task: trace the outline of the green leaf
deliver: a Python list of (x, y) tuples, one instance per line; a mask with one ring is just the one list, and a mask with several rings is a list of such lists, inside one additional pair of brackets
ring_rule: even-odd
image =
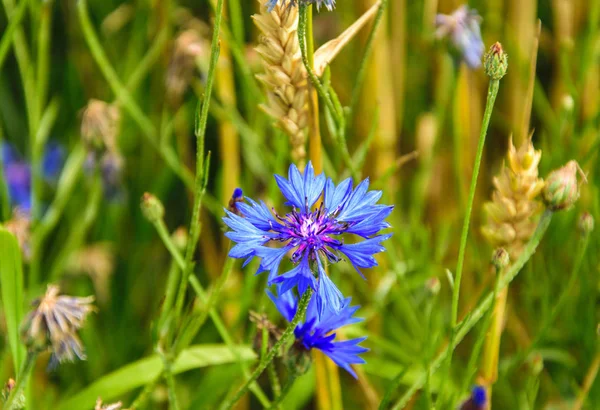
[[(150, 383), (158, 377), (163, 369), (163, 361), (159, 355), (155, 354), (149, 357), (125, 366), (97, 380), (82, 391), (63, 401), (56, 408), (60, 410), (81, 409), (92, 409), (97, 398), (101, 397), (104, 401), (110, 401), (134, 389)], [(255, 360), (256, 356), (252, 349), (246, 346), (237, 346), (234, 354), (226, 345), (211, 345), (205, 344), (193, 346), (183, 350), (173, 365), (173, 373), (178, 374), (192, 369), (237, 362), (238, 358), (245, 361)]]
[(0, 283), (3, 307), (6, 320), (8, 339), (15, 369), (19, 369), (25, 357), (25, 347), (20, 343), (19, 336), (19, 328), (23, 315), (23, 274), (20, 248), (16, 239), (12, 234), (2, 227), (0, 227)]

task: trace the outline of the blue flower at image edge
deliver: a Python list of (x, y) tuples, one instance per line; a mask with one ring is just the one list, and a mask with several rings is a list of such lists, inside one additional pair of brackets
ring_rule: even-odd
[[(2, 142), (0, 152), (2, 159), (3, 173), (8, 189), (9, 198), (12, 206), (20, 208), (22, 211), (29, 212), (31, 208), (31, 168), (30, 164), (21, 158), (12, 145)], [(52, 182), (58, 175), (63, 164), (64, 156), (64, 149), (58, 145), (53, 143), (49, 143), (46, 148), (42, 161), (42, 172), (43, 176), (47, 181)]]
[[(350, 306), (351, 297), (343, 300), (341, 309), (337, 312), (327, 309), (319, 315), (316, 304), (317, 298), (313, 296), (310, 301), (306, 313), (305, 321), (298, 324), (294, 330), (295, 339), (307, 350), (318, 349), (326, 355), (337, 365), (350, 373), (353, 377), (358, 378), (350, 364), (362, 364), (366, 362), (358, 355), (370, 350), (359, 345), (366, 337), (358, 338), (345, 341), (335, 342), (336, 333), (331, 333), (344, 326), (360, 322), (363, 318), (354, 318), (353, 315), (360, 306)], [(294, 317), (298, 307), (298, 299), (293, 292), (286, 292), (277, 297), (267, 290), (269, 296), (285, 319), (290, 323)]]
[[(336, 186), (331, 179), (322, 174), (315, 176), (313, 165), (309, 162), (302, 175), (295, 165), (289, 166), (288, 179), (275, 175), (276, 181), (292, 210), (283, 217), (272, 211), (262, 202), (258, 203), (245, 196), (246, 202), (235, 203), (239, 215), (226, 210), (227, 216), (222, 219), (231, 230), (226, 233), (227, 237), (237, 244), (229, 252), (230, 257), (247, 259), (244, 266), (255, 256), (261, 259), (258, 272), (269, 271), (268, 286), (278, 284), (280, 293), (285, 293), (296, 287), (300, 295), (310, 287), (317, 293), (317, 310), (322, 313), (325, 307), (337, 312), (342, 309), (344, 301), (342, 294), (328, 276), (324, 268), (322, 258), (331, 263), (339, 262), (344, 255), (362, 277), (361, 268), (370, 268), (378, 265), (373, 255), (386, 249), (380, 244), (392, 234), (378, 235), (380, 231), (391, 226), (385, 220), (394, 207), (376, 203), (382, 196), (381, 191), (368, 191), (369, 179), (363, 180), (354, 190), (350, 177)], [(290, 271), (280, 274), (279, 266), (287, 253), (291, 253), (291, 260), (295, 265)], [(345, 244), (343, 236), (351, 234), (364, 240), (354, 243)], [(265, 246), (280, 242), (281, 248)], [(319, 198), (323, 198), (318, 207), (313, 208)]]

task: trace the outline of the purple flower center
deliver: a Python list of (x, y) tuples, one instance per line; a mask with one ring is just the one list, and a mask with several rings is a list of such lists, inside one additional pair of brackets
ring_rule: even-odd
[(280, 234), (275, 240), (285, 242), (289, 241), (289, 245), (297, 248), (293, 254), (291, 259), (294, 263), (298, 262), (308, 253), (309, 260), (314, 261), (319, 251), (328, 258), (331, 263), (338, 262), (340, 258), (333, 252), (343, 244), (340, 240), (331, 237), (331, 235), (340, 235), (349, 228), (349, 223), (336, 221), (334, 214), (328, 214), (322, 203), (319, 207), (312, 212), (303, 212), (294, 208), (292, 212), (283, 217), (275, 215), (282, 222), (282, 226), (277, 226), (272, 228)]

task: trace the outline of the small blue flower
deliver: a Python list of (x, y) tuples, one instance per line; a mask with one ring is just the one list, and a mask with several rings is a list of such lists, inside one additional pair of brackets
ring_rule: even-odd
[(471, 396), (464, 402), (459, 406), (458, 410), (483, 410), (486, 408), (487, 398), (487, 393), (484, 387), (476, 385), (473, 388), (471, 392)]
[(463, 5), (450, 15), (438, 14), (436, 17), (436, 38), (448, 38), (470, 68), (475, 69), (480, 67), (482, 63), (482, 59), (485, 47), (481, 36), (480, 27), (481, 18), (475, 10)]
[[(313, 296), (310, 301), (306, 312), (305, 321), (298, 324), (294, 331), (296, 341), (307, 350), (316, 349), (320, 350), (339, 366), (349, 372), (353, 377), (358, 378), (350, 364), (362, 364), (366, 362), (358, 355), (370, 350), (359, 345), (366, 337), (358, 338), (345, 341), (335, 342), (336, 335), (335, 331), (341, 327), (359, 322), (364, 319), (352, 317), (360, 306), (350, 306), (351, 298), (347, 298), (343, 300), (341, 309), (337, 312), (325, 308), (325, 312), (319, 315), (317, 307), (317, 297)], [(267, 290), (269, 296), (286, 320), (291, 323), (298, 306), (298, 299), (293, 291), (282, 293), (277, 297)]]
[[(10, 200), (13, 207), (17, 207), (25, 212), (29, 212), (31, 207), (31, 168), (30, 164), (21, 158), (14, 148), (14, 147), (7, 143), (2, 143), (0, 153), (2, 156), (2, 163), (4, 176), (6, 180)], [(50, 182), (54, 180), (62, 167), (63, 161), (63, 149), (56, 144), (50, 143), (47, 147), (43, 159), (42, 169), (43, 177)]]
[(281, 1), (281, 5), (285, 6), (288, 2), (290, 7), (295, 6), (299, 3), (306, 4), (315, 4), (318, 10), (320, 10), (320, 7), (324, 5), (331, 12), (335, 7), (335, 0), (268, 0), (267, 4), (267, 8), (270, 13), (279, 1)]
[[(354, 190), (350, 177), (337, 186), (323, 174), (315, 175), (313, 165), (309, 162), (302, 175), (295, 165), (290, 166), (287, 179), (276, 174), (275, 179), (292, 210), (283, 217), (271, 211), (263, 202), (258, 203), (247, 197), (245, 202), (235, 203), (239, 215), (228, 210), (224, 221), (231, 230), (226, 233), (227, 237), (236, 243), (229, 253), (230, 258), (247, 258), (245, 265), (255, 256), (261, 259), (258, 272), (269, 271), (268, 285), (278, 284), (282, 294), (296, 287), (301, 295), (310, 287), (317, 293), (317, 304), (319, 312), (323, 312), (325, 306), (338, 312), (343, 307), (343, 296), (328, 276), (323, 265), (325, 258), (330, 263), (339, 262), (344, 255), (361, 275), (360, 268), (370, 268), (378, 265), (373, 255), (386, 250), (380, 243), (389, 238), (391, 234), (377, 235), (380, 231), (390, 226), (385, 220), (394, 207), (376, 203), (383, 194), (379, 191), (368, 191), (369, 179), (364, 180)], [(280, 275), (279, 266), (289, 252), (296, 267)], [(354, 243), (345, 243), (343, 235), (350, 234), (365, 240)], [(282, 243), (280, 248), (265, 246), (274, 243)], [(318, 207), (314, 207), (319, 198), (324, 198)]]

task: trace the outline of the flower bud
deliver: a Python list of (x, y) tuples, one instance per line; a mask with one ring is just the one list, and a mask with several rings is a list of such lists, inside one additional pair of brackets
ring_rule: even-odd
[(141, 209), (143, 214), (146, 219), (152, 223), (158, 222), (163, 219), (164, 215), (164, 207), (160, 200), (153, 195), (147, 192), (143, 194), (141, 202)]
[(234, 191), (230, 200), (228, 204), (228, 210), (233, 213), (234, 213), (240, 217), (241, 213), (238, 209), (236, 204), (243, 201), (243, 193), (242, 189), (238, 187)]
[(188, 232), (186, 228), (182, 226), (178, 228), (177, 228), (173, 234), (172, 235), (173, 242), (175, 245), (180, 251), (184, 251), (186, 249), (188, 240)]
[(507, 54), (503, 50), (502, 46), (499, 42), (495, 42), (490, 48), (490, 50), (486, 54), (484, 58), (484, 70), (487, 75), (493, 80), (500, 80), (506, 74), (508, 66), (508, 58)]
[(549, 209), (554, 211), (568, 209), (572, 207), (579, 197), (579, 190), (577, 178), (577, 173), (580, 166), (573, 160), (568, 162), (565, 166), (551, 172), (547, 178), (543, 193), (544, 200)]
[(441, 288), (441, 284), (440, 280), (436, 277), (432, 277), (426, 281), (425, 286), (426, 290), (432, 295), (437, 295), (439, 292)]
[(589, 213), (588, 212), (584, 212), (581, 216), (579, 222), (579, 228), (582, 235), (586, 236), (590, 234), (594, 229), (594, 220), (593, 216)]
[(507, 267), (510, 263), (510, 257), (507, 251), (503, 248), (499, 248), (494, 251), (492, 258), (492, 263), (495, 267), (497, 271), (500, 271)]

